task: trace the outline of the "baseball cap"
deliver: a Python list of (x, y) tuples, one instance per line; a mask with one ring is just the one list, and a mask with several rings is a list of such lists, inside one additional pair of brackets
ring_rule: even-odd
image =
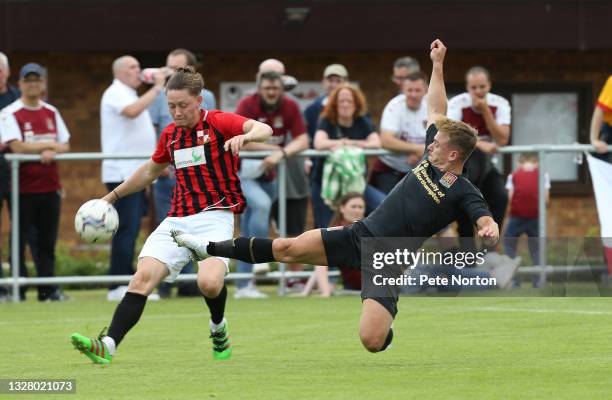
[(331, 64), (326, 67), (324, 71), (323, 77), (326, 78), (330, 76), (335, 75), (339, 76), (343, 78), (348, 78), (348, 72), (346, 68), (342, 65), (340, 64)]
[(20, 78), (23, 78), (29, 74), (35, 74), (42, 78), (46, 77), (46, 69), (44, 68), (40, 65), (36, 63), (28, 63), (22, 67), (19, 74)]

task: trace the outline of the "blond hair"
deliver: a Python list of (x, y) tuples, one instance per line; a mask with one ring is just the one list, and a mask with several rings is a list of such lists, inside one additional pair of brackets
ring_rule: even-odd
[(478, 133), (475, 129), (463, 122), (444, 117), (440, 117), (435, 123), (438, 130), (439, 131), (447, 135), (449, 139), (449, 145), (459, 151), (459, 158), (463, 163), (468, 159), (475, 147), (477, 139)]

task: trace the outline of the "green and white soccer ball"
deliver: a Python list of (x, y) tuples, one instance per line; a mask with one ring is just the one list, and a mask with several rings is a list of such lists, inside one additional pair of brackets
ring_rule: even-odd
[(119, 218), (116, 209), (107, 201), (100, 199), (96, 199), (88, 201), (81, 206), (77, 212), (75, 218), (75, 229), (78, 235), (86, 242), (93, 243), (105, 242), (111, 239), (117, 231), (119, 223)]

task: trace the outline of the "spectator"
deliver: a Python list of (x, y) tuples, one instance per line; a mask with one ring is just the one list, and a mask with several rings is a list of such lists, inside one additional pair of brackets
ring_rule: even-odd
[[(164, 71), (160, 70), (155, 75), (155, 84), (139, 98), (136, 90), (141, 84), (139, 77), (141, 71), (138, 61), (130, 56), (121, 56), (112, 63), (113, 82), (103, 94), (100, 108), (102, 153), (109, 155), (124, 153), (152, 153), (155, 148), (155, 132), (148, 108), (163, 89), (166, 77)], [(140, 230), (141, 219), (147, 212), (145, 192), (140, 191), (121, 198), (115, 204), (120, 220), (119, 228), (112, 241), (110, 267), (109, 275), (133, 275), (133, 263), (136, 239)], [(136, 170), (146, 160), (104, 160), (102, 164), (102, 179), (109, 192), (116, 188)], [(107, 296), (107, 300), (120, 301), (127, 291), (127, 286), (112, 285)], [(151, 299), (157, 298), (152, 295)]]
[[(314, 143), (314, 148), (318, 150), (335, 150), (343, 146), (353, 146), (361, 148), (380, 148), (380, 138), (369, 119), (365, 117), (367, 109), (365, 97), (357, 87), (347, 84), (342, 84), (332, 92), (321, 116), (315, 136)], [(313, 200), (313, 208), (316, 228), (323, 228), (328, 226), (333, 215), (333, 210), (323, 202), (320, 207)], [(368, 213), (374, 210), (385, 198), (385, 194), (372, 186), (367, 184), (364, 194)], [(321, 194), (323, 163), (319, 163), (313, 172), (312, 187), (312, 197), (319, 199)]]
[[(491, 157), (497, 152), (498, 147), (508, 144), (510, 135), (511, 112), (509, 102), (501, 96), (490, 93), (491, 87), (490, 74), (484, 67), (476, 66), (469, 69), (466, 74), (466, 82), (467, 92), (454, 97), (448, 102), (448, 117), (465, 122), (475, 128), (479, 135), (476, 147), (465, 166), (470, 180), (479, 188), (488, 204), (494, 219), (498, 226), (502, 226), (504, 216), (508, 201), (503, 178), (493, 164)], [(474, 237), (473, 226), (466, 218), (459, 219), (458, 233), (461, 238)], [(475, 247), (473, 243), (468, 247)]]
[(322, 87), (323, 85), (324, 94), (318, 97), (305, 109), (304, 114), (310, 142), (314, 142), (314, 136), (317, 128), (317, 124), (322, 111), (327, 102), (328, 96), (340, 85), (348, 82), (349, 78), (347, 69), (341, 64), (331, 64), (326, 67), (323, 74)]
[[(304, 157), (293, 157), (286, 160), (286, 235), (290, 237), (294, 237), (299, 235), (304, 232), (308, 203), (309, 187), (306, 172), (307, 168)], [(258, 75), (267, 72), (275, 72), (281, 75), (285, 96), (288, 89), (287, 83), (287, 79), (292, 78), (285, 74), (285, 66), (281, 61), (274, 59), (267, 59), (260, 64), (258, 70)], [(271, 218), (275, 221), (278, 227), (278, 199), (274, 200), (271, 210)], [(299, 264), (292, 264), (287, 267), (292, 271), (299, 271), (303, 270), (303, 265)], [(257, 271), (263, 273), (269, 270), (268, 264), (262, 264)], [(300, 280), (287, 279), (287, 285), (293, 285), (300, 282)]]
[[(596, 148), (597, 154), (594, 156), (607, 162), (612, 163), (612, 152), (608, 152), (607, 146), (612, 144), (612, 74), (608, 78), (599, 96), (592, 116), (590, 132), (590, 141)], [(604, 255), (608, 265), (608, 274), (612, 275), (612, 250), (609, 249), (612, 245), (608, 242), (612, 239), (608, 238), (604, 239), (605, 250)]]
[[(248, 179), (245, 165), (253, 163), (242, 163), (241, 178), (242, 189), (247, 199), (247, 206), (241, 218), (241, 235), (250, 236), (268, 236), (269, 228), (270, 211), (273, 203), (277, 196), (278, 182), (276, 178), (276, 166), (281, 159), (290, 157), (307, 148), (308, 142), (305, 128), (298, 104), (284, 95), (281, 75), (276, 72), (263, 72), (258, 75), (257, 90), (255, 94), (244, 97), (239, 103), (236, 110), (237, 114), (271, 125), (273, 134), (266, 144), (256, 143), (251, 143), (244, 147), (248, 150), (271, 150), (275, 152), (264, 159), (260, 166), (264, 172), (261, 176)], [(254, 282), (246, 280), (237, 280), (235, 298), (259, 298), (267, 296), (255, 288)], [(236, 271), (249, 273), (253, 271), (253, 265), (239, 261)], [(256, 265), (264, 270), (270, 267)]]
[(612, 144), (612, 74), (608, 79), (598, 98), (597, 103), (592, 116), (590, 132), (590, 140), (597, 150), (597, 157), (612, 163), (612, 152), (608, 152), (607, 146)]
[[(258, 72), (255, 76), (255, 80), (257, 81), (259, 76), (262, 72), (275, 72), (279, 74), (281, 78), (284, 94), (288, 98), (289, 98), (297, 102), (297, 98), (293, 96), (290, 92), (299, 84), (296, 78), (292, 76), (286, 74), (285, 67), (283, 63), (279, 60), (271, 58), (272, 59), (267, 59), (261, 62), (258, 68)], [(245, 97), (255, 94), (257, 92), (257, 88), (249, 88), (244, 93)]]
[[(57, 239), (60, 214), (61, 188), (57, 165), (54, 161), (56, 154), (68, 151), (70, 134), (61, 116), (56, 108), (42, 101), (46, 88), (47, 71), (40, 64), (30, 63), (21, 68), (19, 82), (21, 97), (0, 112), (0, 130), (3, 145), (8, 146), (11, 152), (18, 153), (40, 154), (41, 161), (22, 163), (19, 172), (19, 267), (21, 276), (27, 276), (25, 261), (25, 246), (30, 228), (34, 225), (38, 247), (35, 265), (39, 277), (50, 277), (55, 275), (55, 246)], [(64, 300), (64, 295), (54, 286), (41, 284), (38, 288), (38, 301), (51, 301)], [(21, 296), (24, 300), (27, 287), (21, 287)]]
[(413, 72), (402, 82), (403, 93), (393, 98), (384, 109), (381, 121), (381, 139), (382, 147), (397, 154), (387, 155), (379, 157), (374, 164), (371, 180), (372, 185), (387, 194), (406, 174), (412, 168), (420, 161), (425, 149), (424, 145), (426, 136), (427, 104), (424, 99), (427, 92), (427, 75), (422, 72)]
[(392, 82), (396, 85), (400, 94), (403, 92), (403, 82), (407, 79), (409, 75), (420, 71), (420, 67), (417, 60), (409, 56), (405, 56), (397, 59), (393, 65), (393, 73), (391, 78)]
[[(504, 245), (506, 253), (510, 258), (515, 258), (518, 238), (523, 234), (527, 235), (530, 254), (532, 263), (536, 266), (539, 262), (538, 229), (538, 158), (536, 154), (532, 153), (522, 153), (519, 158), (519, 165), (517, 169), (508, 176), (506, 186), (510, 200), (510, 216), (504, 238)], [(545, 174), (546, 202), (548, 203), (549, 199), (550, 179), (547, 173)]]
[[(8, 80), (10, 73), (9, 61), (7, 57), (4, 53), (0, 52), (0, 111), (5, 107), (17, 100), (21, 95), (20, 91), (12, 85), (8, 84)], [(8, 192), (9, 192), (10, 170), (8, 163), (3, 155), (8, 151), (8, 148), (2, 144), (0, 144), (0, 231), (1, 229), (1, 216), (4, 203), (9, 201)], [(4, 287), (0, 287), (0, 302), (4, 300), (6, 296), (6, 291)], [(2, 277), (3, 273), (1, 266), (0, 267), (0, 278)], [(0, 250), (0, 260), (2, 260), (1, 249)], [(2, 242), (0, 233), (0, 243), (4, 243)]]
[(17, 100), (21, 97), (21, 93), (18, 88), (8, 83), (8, 79), (10, 76), (10, 70), (9, 61), (7, 57), (4, 53), (0, 52), (0, 110)]
[[(338, 207), (330, 224), (330, 227), (346, 226), (364, 218), (365, 214), (365, 201), (364, 196), (360, 193), (350, 192), (341, 197), (338, 203)], [(330, 283), (328, 277), (328, 266), (315, 266), (313, 275), (309, 279), (300, 295), (303, 296), (308, 296), (312, 291), (316, 285), (318, 287), (321, 297), (330, 297), (333, 291), (333, 287)], [(343, 282), (345, 290), (361, 290), (361, 271), (356, 269), (340, 267)]]
[[(165, 219), (170, 209), (172, 196), (176, 181), (174, 168), (169, 166), (167, 170), (153, 183), (153, 195), (156, 217), (156, 223), (158, 224)], [(169, 112), (165, 90), (161, 90), (148, 109), (156, 131), (157, 139), (159, 139), (161, 133), (173, 120)], [(166, 62), (166, 67), (172, 69), (190, 66), (195, 68), (197, 63), (195, 55), (187, 49), (175, 49), (168, 54)], [(196, 296), (200, 294), (196, 282), (179, 282), (177, 293), (180, 296)], [(213, 94), (210, 90), (203, 89), (201, 95), (203, 99), (201, 104), (201, 108), (211, 110), (216, 108), (216, 102)], [(172, 285), (164, 281), (160, 286), (158, 292), (161, 297), (170, 297)], [(183, 268), (182, 273), (195, 273), (195, 269), (191, 261)]]
[(296, 99), (288, 93), (295, 88), (299, 84), (296, 78), (292, 76), (286, 74), (285, 68), (284, 64), (280, 61), (276, 59), (267, 59), (260, 63), (258, 69), (258, 73), (256, 76), (256, 81), (260, 73), (267, 72), (276, 72), (281, 75), (281, 79), (283, 86), (284, 94), (294, 100)]
[[(312, 148), (314, 141), (315, 133), (317, 129), (317, 125), (323, 109), (327, 104), (329, 95), (340, 85), (348, 82), (349, 76), (347, 69), (341, 64), (330, 64), (324, 70), (322, 84), (324, 90), (324, 94), (318, 97), (306, 108), (304, 112), (309, 138), (309, 142)], [(315, 219), (315, 226), (319, 226), (318, 222), (319, 216), (318, 210), (324, 210), (328, 208), (320, 196), (320, 184), (321, 176), (318, 177), (319, 183), (313, 183), (314, 175), (314, 171), (321, 170), (324, 160), (323, 158), (313, 158), (310, 180), (311, 190), (311, 201), (313, 212)]]

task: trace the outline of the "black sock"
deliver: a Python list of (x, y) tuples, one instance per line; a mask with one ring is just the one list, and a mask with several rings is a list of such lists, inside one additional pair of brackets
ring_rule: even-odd
[(223, 320), (225, 307), (227, 295), (227, 288), (225, 284), (224, 285), (218, 296), (214, 298), (209, 298), (204, 296), (205, 301), (210, 311), (211, 315), (211, 319), (214, 324), (220, 324)]
[(207, 247), (207, 253), (212, 256), (225, 257), (235, 259), (249, 263), (259, 263), (275, 261), (272, 249), (272, 244), (273, 240), (253, 237), (249, 238), (243, 237), (239, 237), (234, 239), (218, 242), (210, 242)]
[(383, 351), (388, 348), (388, 347), (391, 343), (393, 338), (393, 330), (394, 329), (390, 328), (387, 336), (383, 345), (383, 347), (378, 351)]
[(118, 305), (115, 311), (107, 336), (112, 338), (117, 346), (123, 339), (125, 335), (138, 321), (144, 309), (147, 300), (147, 296), (140, 294), (131, 292), (127, 292), (124, 297)]

